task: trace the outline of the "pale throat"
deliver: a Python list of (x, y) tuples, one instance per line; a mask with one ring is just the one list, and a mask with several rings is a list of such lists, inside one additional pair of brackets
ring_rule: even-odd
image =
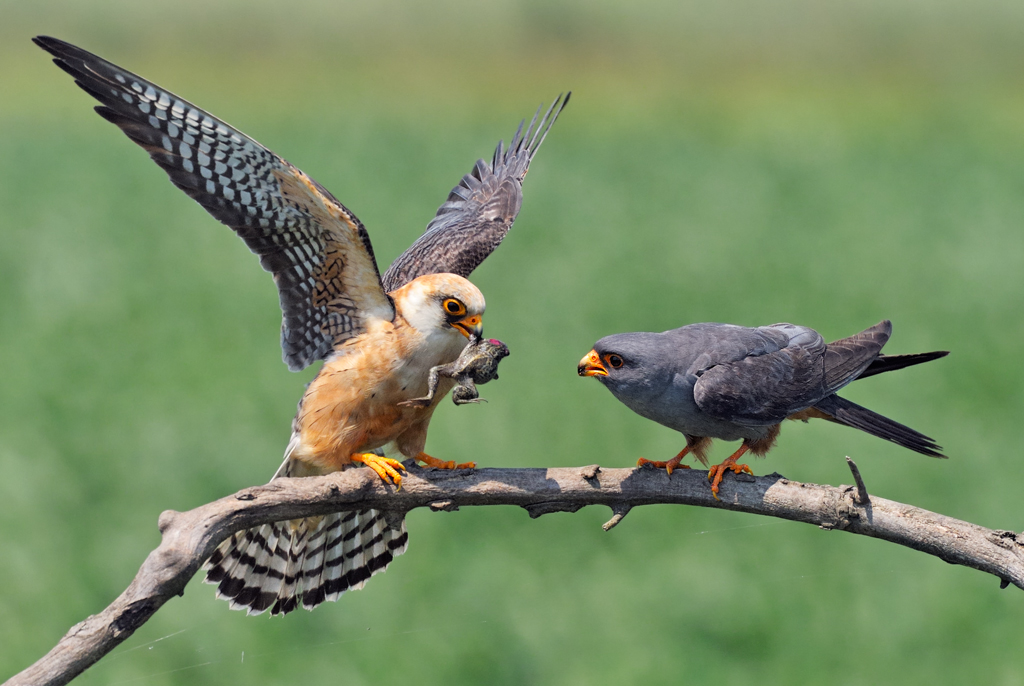
[(433, 367), (450, 363), (457, 359), (461, 352), (469, 342), (466, 337), (456, 330), (449, 327), (449, 330), (436, 329), (426, 334), (418, 332), (415, 350), (404, 356), (401, 366), (395, 370), (396, 379), (405, 390), (403, 394), (410, 398), (423, 396), (427, 391), (429, 373)]

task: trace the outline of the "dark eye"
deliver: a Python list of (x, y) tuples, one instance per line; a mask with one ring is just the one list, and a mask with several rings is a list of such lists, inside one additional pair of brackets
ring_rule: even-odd
[(466, 313), (466, 309), (462, 302), (455, 299), (447, 299), (443, 302), (443, 306), (446, 312), (451, 315), (460, 316)]
[(619, 368), (623, 366), (624, 362), (623, 358), (616, 354), (610, 354), (607, 358), (609, 365), (613, 368)]

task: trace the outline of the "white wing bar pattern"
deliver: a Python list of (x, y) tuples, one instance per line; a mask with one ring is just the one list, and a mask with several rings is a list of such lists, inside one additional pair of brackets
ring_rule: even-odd
[(201, 204), (212, 216), (231, 227), (260, 258), (262, 267), (273, 274), (279, 290), (283, 320), (281, 337), (284, 361), (296, 371), (323, 357), (342, 342), (363, 332), (368, 318), (394, 319), (393, 305), (384, 292), (368, 235), (359, 220), (318, 183), (271, 151), (229, 125), (170, 92), (95, 55), (60, 40), (40, 36), (33, 41), (56, 57), (55, 63), (75, 78), (78, 85), (103, 104), (95, 109), (146, 150), (168, 174), (172, 182)]

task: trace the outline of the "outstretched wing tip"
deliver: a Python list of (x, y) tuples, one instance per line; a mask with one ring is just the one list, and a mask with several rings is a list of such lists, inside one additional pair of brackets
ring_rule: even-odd
[(41, 48), (49, 51), (51, 50), (50, 46), (55, 45), (63, 44), (63, 41), (44, 34), (39, 34), (31, 38), (31, 41)]
[(520, 179), (524, 176), (530, 162), (542, 143), (547, 134), (568, 102), (571, 95), (571, 91), (559, 94), (551, 103), (545, 112), (543, 101), (538, 107), (527, 126), (525, 118), (521, 120), (508, 146), (504, 147), (503, 139), (498, 141), (493, 158), (492, 170), (496, 170), (500, 165), (510, 165), (521, 152), (527, 151), (525, 163)]
[(202, 205), (214, 217), (234, 230), (260, 259), (261, 265), (275, 275), (283, 317), (282, 345), (284, 361), (291, 370), (298, 370), (327, 355), (336, 343), (361, 333), (366, 318), (393, 315), (393, 308), (380, 286), (380, 277), (368, 236), (359, 220), (316, 181), (234, 127), (162, 87), (81, 48), (47, 36), (34, 36), (33, 43), (55, 56), (54, 63), (74, 79), (75, 83), (101, 104), (94, 109), (145, 150), (168, 175), (172, 183)]
[(530, 140), (528, 147), (531, 156), (536, 153), (550, 129), (567, 104), (571, 95), (571, 91), (560, 94), (554, 99), (548, 109), (538, 123), (534, 126), (536, 120), (543, 108), (543, 104), (540, 105), (527, 131), (527, 136)]
[(525, 119), (521, 120), (507, 148), (503, 139), (498, 142), (490, 164), (481, 158), (450, 193), (422, 235), (392, 263), (382, 279), (385, 290), (392, 291), (419, 276), (432, 273), (449, 272), (466, 277), (501, 243), (517, 217), (522, 201), (522, 183), (534, 156), (571, 96), (571, 91), (559, 94), (545, 112), (543, 102), (528, 124)]
[(78, 54), (82, 54), (91, 55), (86, 51), (68, 42), (45, 34), (39, 34), (31, 38), (31, 41), (39, 47), (45, 50), (58, 58), (66, 56), (72, 56)]

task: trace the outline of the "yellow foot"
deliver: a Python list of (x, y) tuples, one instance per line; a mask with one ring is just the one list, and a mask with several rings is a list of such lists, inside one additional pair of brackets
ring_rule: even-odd
[(709, 468), (708, 478), (712, 483), (712, 493), (717, 501), (719, 488), (726, 471), (731, 470), (737, 474), (744, 472), (753, 475), (753, 473), (749, 466), (745, 464), (737, 464), (736, 460), (744, 454), (750, 448), (744, 443), (741, 448), (719, 465), (715, 465)]
[(653, 461), (640, 457), (637, 462), (637, 467), (639, 468), (649, 464), (656, 468), (665, 468), (668, 475), (671, 475), (675, 468), (690, 469), (690, 467), (685, 465), (680, 465), (681, 460), (690, 452), (690, 447), (686, 446), (682, 451), (669, 461)]
[(433, 457), (421, 451), (414, 459), (421, 462), (425, 463), (426, 466), (441, 469), (472, 469), (476, 467), (476, 463), (472, 462), (456, 464), (454, 461), (443, 461)]
[(400, 491), (402, 478), (398, 471), (399, 470), (405, 471), (405, 467), (399, 461), (374, 454), (375, 453), (356, 453), (351, 456), (351, 461), (362, 463), (374, 470), (385, 483), (394, 483)]

